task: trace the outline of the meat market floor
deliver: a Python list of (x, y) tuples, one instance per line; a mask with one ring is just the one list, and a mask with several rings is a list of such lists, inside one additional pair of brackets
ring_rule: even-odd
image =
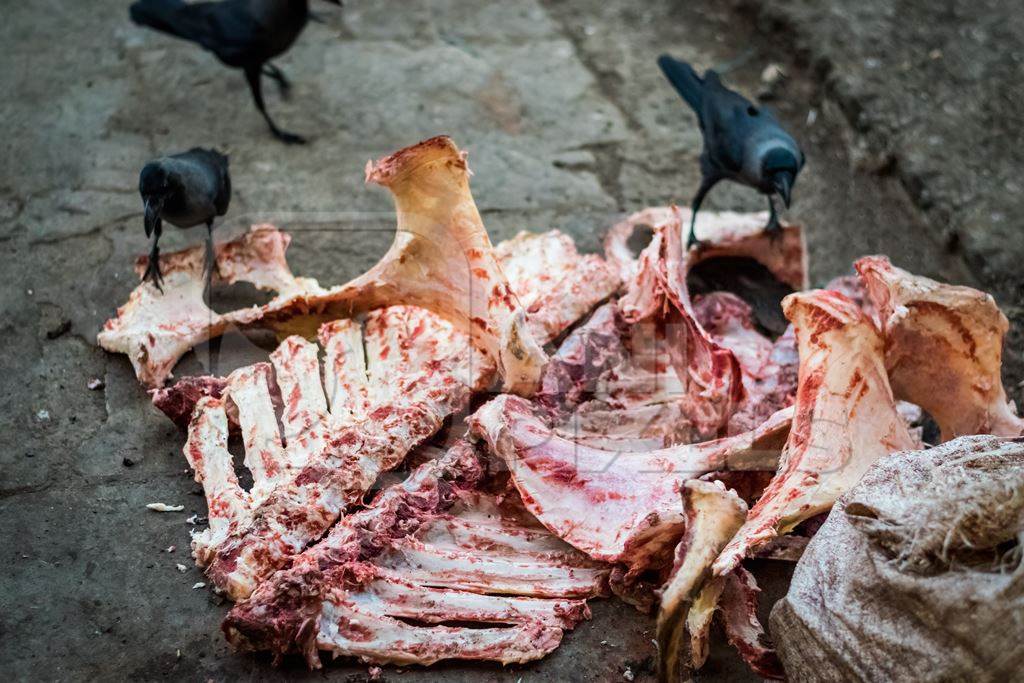
[[(0, 243), (4, 266), (0, 305), (6, 352), (0, 357), (0, 669), (7, 679), (95, 680), (321, 678), (362, 681), (368, 667), (341, 660), (311, 674), (295, 660), (274, 671), (267, 658), (231, 653), (217, 629), (226, 606), (195, 584), (203, 579), (189, 558), (187, 517), (205, 508), (180, 454), (183, 436), (149, 405), (126, 360), (95, 348), (95, 332), (133, 287), (132, 261), (147, 249), (136, 186), (138, 170), (149, 157), (201, 144), (229, 151), (236, 195), (219, 234), (236, 234), (252, 222), (271, 221), (294, 234), (290, 261), (297, 273), (337, 284), (365, 270), (389, 245), (394, 225), (387, 193), (362, 185), (365, 161), (441, 132), (470, 152), (474, 195), (495, 241), (523, 229), (563, 229), (586, 250), (598, 250), (605, 229), (625, 213), (651, 204), (687, 203), (696, 184), (700, 138), (694, 120), (657, 72), (653, 59), (664, 50), (704, 67), (725, 65), (729, 82), (756, 93), (764, 66), (778, 61), (791, 76), (778, 90), (777, 108), (806, 148), (808, 159), (791, 217), (808, 225), (813, 283), (847, 272), (854, 257), (882, 251), (915, 272), (960, 283), (979, 284), (939, 230), (929, 227), (897, 178), (867, 172), (849, 156), (851, 134), (844, 115), (779, 46), (786, 42), (757, 34), (752, 20), (716, 3), (598, 1), (489, 3), (443, 0), (416, 3), (349, 0), (344, 8), (316, 7), (327, 23), (312, 24), (280, 65), (295, 83), (289, 102), (269, 91), (269, 106), (281, 126), (312, 138), (305, 148), (275, 143), (251, 104), (243, 79), (197, 49), (130, 25), (125, 2), (73, 3), (43, 0), (9, 5), (0, 34), (5, 45), (0, 166)], [(526, 666), (451, 664), (428, 669), (384, 670), (385, 679), (407, 681), (652, 680), (653, 621), (617, 601), (593, 602), (594, 619), (571, 633), (552, 657)], [(704, 680), (751, 678), (717, 633)], [(786, 566), (758, 565), (765, 613), (786, 588)], [(724, 186), (711, 195), (709, 207), (761, 210), (763, 198)], [(219, 366), (262, 351), (228, 337), (220, 347)], [(203, 348), (180, 367), (179, 375), (201, 371), (213, 354)], [(174, 231), (164, 237), (167, 251), (202, 237)], [(144, 507), (151, 501), (185, 505), (182, 513), (155, 514)], [(1018, 376), (1007, 384), (1019, 401)]]

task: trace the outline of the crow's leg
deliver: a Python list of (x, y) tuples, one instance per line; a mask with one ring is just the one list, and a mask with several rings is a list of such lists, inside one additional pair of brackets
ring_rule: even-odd
[(707, 194), (714, 186), (718, 182), (718, 178), (714, 177), (709, 177), (703, 179), (701, 184), (692, 202), (691, 207), (692, 214), (690, 230), (686, 244), (687, 251), (693, 246), (701, 247), (701, 242), (695, 237), (695, 223), (697, 214), (704, 199)]
[(211, 301), (212, 279), (213, 271), (215, 267), (215, 254), (212, 235), (212, 229), (213, 219), (207, 220), (207, 234), (204, 267), (204, 279), (205, 281), (203, 295), (203, 299), (209, 304)]
[(768, 199), (770, 211), (769, 221), (764, 230), (765, 234), (769, 237), (770, 241), (774, 244), (780, 239), (782, 232), (781, 226), (779, 222), (776, 207), (772, 195), (768, 195)]
[(286, 144), (302, 144), (306, 142), (304, 138), (298, 135), (284, 131), (278, 128), (267, 112), (262, 94), (261, 81), (261, 76), (262, 68), (259, 66), (245, 68), (245, 73), (256, 107), (262, 115), (267, 123), (273, 135)]
[(148, 281), (152, 282), (157, 289), (162, 293), (162, 276), (159, 263), (159, 249), (158, 244), (162, 231), (162, 221), (158, 218), (154, 224), (153, 237), (153, 241), (148, 260), (147, 267), (142, 279), (143, 282)]
[(277, 84), (282, 98), (286, 99), (289, 97), (291, 89), (291, 83), (282, 71), (274, 65), (268, 62), (262, 66), (261, 73), (273, 79)]

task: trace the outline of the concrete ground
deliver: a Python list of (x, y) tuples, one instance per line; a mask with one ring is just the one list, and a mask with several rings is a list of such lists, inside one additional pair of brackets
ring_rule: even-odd
[[(286, 147), (272, 140), (251, 104), (242, 77), (195, 48), (130, 25), (125, 2), (72, 3), (40, 0), (5, 7), (0, 185), (0, 246), (5, 258), (0, 320), (8, 349), (0, 358), (0, 608), (0, 670), (11, 680), (313, 678), (363, 680), (367, 667), (341, 661), (311, 675), (294, 662), (272, 671), (268, 659), (230, 653), (217, 629), (226, 607), (192, 584), (202, 579), (188, 556), (188, 514), (205, 512), (180, 452), (184, 437), (148, 403), (126, 360), (95, 348), (95, 333), (133, 286), (132, 260), (147, 249), (135, 186), (142, 163), (160, 153), (206, 144), (229, 150), (236, 192), (221, 235), (237, 234), (253, 221), (271, 220), (295, 235), (289, 258), (296, 272), (335, 284), (357, 274), (379, 258), (391, 240), (391, 202), (383, 190), (362, 185), (365, 161), (437, 133), (448, 133), (470, 153), (475, 197), (495, 241), (525, 229), (561, 228), (591, 251), (618, 216), (646, 205), (688, 201), (695, 186), (699, 137), (695, 122), (656, 70), (653, 59), (664, 50), (706, 67), (725, 66), (728, 80), (753, 94), (766, 64), (778, 61), (790, 75), (773, 103), (805, 147), (809, 163), (797, 186), (791, 218), (807, 224), (814, 284), (848, 271), (853, 258), (866, 253), (887, 252), (899, 266), (945, 280), (993, 288), (1019, 321), (1020, 208), (1015, 174), (1021, 167), (1006, 123), (992, 113), (990, 164), (973, 148), (965, 173), (983, 201), (963, 200), (945, 182), (960, 171), (908, 164), (936, 153), (927, 131), (953, 142), (966, 128), (932, 114), (949, 103), (938, 100), (911, 122), (864, 129), (852, 112), (905, 104), (916, 92), (885, 69), (867, 94), (835, 85), (864, 74), (859, 45), (873, 42), (872, 22), (897, 20), (885, 13), (821, 20), (806, 4), (769, 1), (728, 6), (710, 2), (537, 1), (511, 3), (347, 1), (345, 9), (317, 6), (327, 24), (312, 24), (280, 65), (296, 83), (288, 103), (269, 90), (269, 106), (281, 126), (310, 136), (307, 147)], [(614, 601), (597, 601), (593, 620), (576, 629), (550, 658), (527, 666), (453, 665), (384, 673), (390, 680), (622, 680), (628, 667), (638, 681), (651, 679), (653, 621)], [(1019, 55), (1003, 45), (1004, 34), (1019, 35), (1019, 24), (997, 21), (1011, 10), (989, 2), (978, 17), (960, 12), (955, 1), (942, 21), (959, 22), (935, 47), (965, 68), (977, 65), (954, 38), (985, 35), (980, 99), (1019, 69)], [(750, 678), (728, 649), (716, 644), (701, 679)], [(725, 186), (710, 196), (711, 208), (762, 209), (762, 198)], [(767, 606), (785, 590), (785, 567), (759, 566)], [(260, 352), (238, 339), (224, 341), (218, 368)], [(894, 56), (907, 50), (907, 38), (891, 30), (875, 42)], [(186, 359), (178, 375), (201, 371), (213, 356), (205, 349)], [(181, 514), (155, 514), (143, 507), (152, 501), (185, 504)], [(164, 239), (168, 251), (200, 238), (173, 232)], [(953, 87), (959, 66), (926, 77)], [(1019, 402), (1019, 363), (1006, 379)], [(938, 66), (914, 58), (908, 73)], [(104, 390), (86, 388), (94, 377), (105, 381)]]

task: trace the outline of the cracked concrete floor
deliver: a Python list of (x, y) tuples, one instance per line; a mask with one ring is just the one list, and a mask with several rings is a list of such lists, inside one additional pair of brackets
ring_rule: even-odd
[[(220, 234), (237, 234), (253, 221), (271, 221), (295, 234), (289, 260), (298, 273), (336, 284), (362, 271), (387, 249), (393, 224), (387, 193), (362, 186), (364, 161), (437, 133), (450, 133), (470, 154), (474, 194), (495, 241), (524, 229), (562, 228), (586, 250), (597, 250), (605, 229), (623, 214), (649, 204), (687, 201), (695, 184), (699, 141), (696, 124), (658, 74), (653, 58), (666, 49), (703, 67), (733, 63), (727, 78), (751, 93), (768, 61), (789, 62), (740, 19), (710, 2), (652, 2), (640, 7), (618, 0), (484, 4), (451, 0), (415, 3), (349, 1), (343, 10), (320, 6), (327, 24), (312, 24), (280, 65), (296, 83), (290, 102), (270, 94), (270, 109), (282, 126), (311, 136), (310, 147), (285, 147), (272, 140), (250, 103), (242, 77), (193, 47), (130, 25), (125, 2), (72, 3), (42, 0), (8, 6), (0, 32), (5, 46), (0, 167), (0, 242), (5, 264), (0, 306), (7, 352), (0, 356), (0, 539), (0, 668), (9, 679), (112, 679), (363, 678), (366, 666), (339, 662), (311, 675), (294, 661), (273, 672), (266, 658), (231, 654), (217, 628), (225, 607), (192, 584), (202, 579), (188, 556), (188, 515), (205, 510), (180, 453), (183, 436), (150, 406), (124, 358), (95, 348), (95, 332), (134, 285), (130, 264), (146, 248), (135, 187), (138, 170), (148, 157), (197, 145), (216, 145), (230, 152), (235, 195)], [(843, 121), (794, 66), (777, 108), (806, 147), (808, 159), (792, 215), (808, 225), (815, 284), (848, 270), (853, 257), (882, 250), (913, 271), (971, 284), (963, 264), (944, 253), (894, 182), (850, 171)], [(628, 666), (638, 680), (651, 679), (653, 621), (611, 600), (594, 602), (594, 619), (580, 627), (547, 660), (520, 667), (455, 664), (384, 674), (392, 680), (621, 680)], [(718, 637), (701, 679), (750, 678)], [(708, 201), (712, 208), (762, 209), (760, 197), (723, 186)], [(764, 610), (785, 590), (786, 567), (763, 563)], [(219, 367), (262, 351), (225, 339)], [(183, 514), (150, 514), (143, 505), (156, 501), (186, 505)], [(198, 372), (210, 354), (203, 350), (187, 358), (177, 374)], [(168, 251), (200, 237), (174, 231), (165, 238)], [(105, 381), (102, 391), (86, 388), (94, 377)]]

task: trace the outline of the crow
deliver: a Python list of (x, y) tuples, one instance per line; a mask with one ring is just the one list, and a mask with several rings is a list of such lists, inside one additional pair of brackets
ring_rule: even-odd
[(147, 237), (154, 237), (143, 281), (150, 280), (162, 292), (162, 277), (159, 264), (159, 243), (163, 220), (183, 229), (203, 224), (207, 225), (206, 266), (207, 292), (211, 281), (214, 262), (212, 231), (214, 217), (225, 215), (231, 199), (231, 184), (228, 169), (228, 157), (212, 149), (194, 148), (182, 153), (161, 157), (147, 163), (140, 172), (139, 191), (144, 203), (144, 226)]
[(687, 247), (699, 243), (694, 233), (696, 215), (706, 194), (721, 180), (732, 180), (754, 188), (769, 198), (770, 218), (765, 229), (773, 238), (779, 236), (781, 230), (772, 196), (778, 193), (787, 209), (790, 205), (792, 188), (805, 160), (804, 155), (795, 141), (769, 111), (758, 107), (741, 95), (725, 86), (715, 71), (709, 69), (701, 79), (689, 64), (675, 59), (668, 55), (658, 57), (658, 65), (676, 90), (697, 115), (704, 143), (700, 160), (702, 181), (692, 202), (692, 217)]
[[(265, 75), (276, 81), (283, 97), (289, 95), (290, 83), (282, 71), (269, 62), (290, 48), (310, 18), (308, 0), (224, 0), (220, 2), (198, 2), (189, 4), (181, 0), (139, 0), (130, 6), (130, 16), (134, 22), (195, 43), (214, 54), (224, 64), (244, 71), (255, 105), (266, 121), (273, 135), (283, 142), (291, 144), (306, 142), (304, 137), (279, 129), (266, 110), (262, 93), (261, 76)], [(325, 0), (340, 5), (341, 0)]]

